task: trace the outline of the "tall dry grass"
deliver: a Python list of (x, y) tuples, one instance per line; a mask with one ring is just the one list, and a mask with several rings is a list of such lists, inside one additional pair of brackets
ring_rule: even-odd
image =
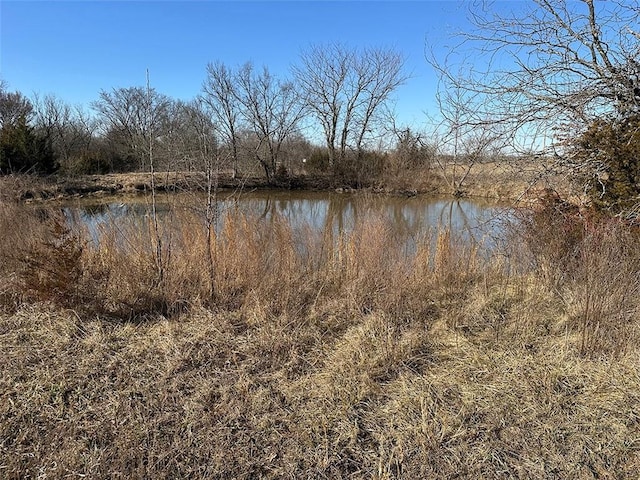
[(0, 350), (0, 476), (4, 478), (346, 478), (630, 478), (640, 469), (640, 377), (638, 373), (638, 254), (636, 234), (625, 225), (553, 209), (522, 218), (518, 235), (507, 249), (487, 258), (446, 230), (408, 249), (383, 219), (370, 217), (343, 234), (292, 229), (282, 218), (269, 222), (229, 213), (211, 241), (198, 215), (174, 215), (161, 224), (165, 276), (158, 283), (150, 228), (123, 224), (101, 231), (97, 243), (85, 232), (72, 229), (59, 217), (14, 204), (3, 204), (0, 213), (1, 282)]
[(272, 315), (296, 313), (302, 316), (336, 302), (335, 309), (346, 313), (366, 313), (381, 309), (394, 313), (421, 311), (441, 285), (446, 290), (457, 289), (477, 262), (475, 251), (461, 248), (454, 254), (450, 234), (444, 231), (436, 243), (426, 237), (410, 250), (384, 219), (372, 218), (358, 223), (351, 231), (329, 234), (305, 228), (295, 231), (281, 218), (275, 217), (268, 221), (239, 213), (227, 213), (221, 222), (222, 228), (209, 238), (201, 220), (196, 213), (184, 212), (164, 218), (159, 227), (163, 250), (163, 281), (158, 281), (154, 238), (149, 225), (117, 221), (101, 226), (94, 239), (86, 231), (70, 226), (63, 215), (51, 213), (39, 219), (37, 210), (15, 206), (5, 210), (6, 227), (20, 217), (21, 230), (12, 229), (15, 238), (8, 238), (1, 254), (12, 261), (5, 266), (15, 278), (15, 292), (26, 301), (44, 301), (90, 313), (104, 314), (125, 320), (157, 314), (169, 316), (198, 306), (223, 310), (261, 309)]

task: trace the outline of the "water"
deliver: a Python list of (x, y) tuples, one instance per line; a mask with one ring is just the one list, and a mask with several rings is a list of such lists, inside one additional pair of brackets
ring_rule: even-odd
[[(267, 192), (261, 191), (233, 195), (229, 194), (219, 195), (216, 204), (216, 228), (220, 228), (224, 215), (246, 214), (258, 222), (269, 222), (277, 218), (286, 219), (294, 231), (305, 229), (336, 234), (350, 231), (357, 222), (369, 219), (385, 219), (395, 234), (411, 242), (444, 228), (463, 241), (476, 242), (482, 249), (491, 249), (503, 236), (505, 219), (509, 219), (511, 210), (505, 205), (478, 199), (453, 199), (449, 197), (419, 196), (409, 198), (358, 193), (354, 194), (341, 194), (330, 192)], [(150, 223), (151, 197), (138, 196), (95, 199), (84, 199), (69, 201), (63, 205), (64, 212), (72, 223), (86, 227), (94, 239), (98, 239), (98, 232), (105, 228), (116, 228), (126, 222), (138, 222), (141, 227)], [(161, 221), (184, 212), (190, 212), (201, 218), (204, 226), (206, 203), (205, 195), (170, 194), (157, 196), (157, 211)]]

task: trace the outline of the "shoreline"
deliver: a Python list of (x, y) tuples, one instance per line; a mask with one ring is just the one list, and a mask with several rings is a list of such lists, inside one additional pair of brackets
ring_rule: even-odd
[[(49, 176), (15, 175), (0, 177), (0, 200), (30, 203), (77, 198), (99, 198), (104, 196), (143, 195), (151, 191), (151, 174), (147, 172), (137, 172), (67, 177), (55, 175)], [(249, 176), (234, 179), (230, 174), (219, 174), (214, 187), (220, 191), (265, 190), (320, 191), (343, 193), (352, 193), (363, 192), (384, 195), (411, 197), (419, 195), (446, 195), (457, 197), (437, 175), (429, 182), (419, 182), (415, 185), (400, 184), (394, 185), (381, 183), (377, 185), (360, 188), (354, 188), (345, 185), (328, 176), (312, 175), (304, 175), (294, 176), (268, 183), (263, 177)], [(530, 181), (512, 179), (507, 182), (494, 181), (490, 182), (485, 179), (469, 182), (461, 197), (478, 198), (528, 204), (535, 203), (544, 193), (545, 189), (535, 185)], [(156, 192), (189, 192), (206, 191), (206, 176), (200, 172), (157, 172), (155, 176)]]

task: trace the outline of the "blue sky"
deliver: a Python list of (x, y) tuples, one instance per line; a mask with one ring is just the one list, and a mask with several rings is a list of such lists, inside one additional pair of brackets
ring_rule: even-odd
[(401, 124), (419, 125), (425, 122), (425, 111), (433, 112), (436, 78), (424, 57), (425, 43), (446, 45), (449, 33), (465, 28), (466, 5), (461, 1), (257, 1), (173, 1), (0, 1), (0, 77), (9, 83), (9, 90), (18, 90), (27, 95), (52, 93), (69, 103), (89, 106), (101, 89), (144, 85), (147, 67), (150, 72), (151, 83), (160, 93), (187, 100), (197, 95), (203, 82), (207, 63), (219, 60), (230, 66), (240, 65), (250, 60), (257, 65), (266, 65), (274, 74), (285, 75), (302, 50), (314, 43), (339, 42), (356, 47), (374, 46), (391, 47), (401, 52), (406, 58), (406, 72), (412, 77), (396, 93), (396, 110)]

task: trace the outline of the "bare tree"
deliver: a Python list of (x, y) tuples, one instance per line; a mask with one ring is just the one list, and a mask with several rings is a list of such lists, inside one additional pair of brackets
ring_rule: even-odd
[(165, 108), (163, 109), (162, 114), (157, 120), (157, 127), (158, 135), (156, 140), (155, 153), (155, 162), (157, 167), (163, 169), (167, 172), (171, 171), (192, 170), (190, 146), (191, 141), (190, 134), (187, 123), (186, 106), (185, 102), (179, 100), (169, 99)]
[[(156, 140), (156, 165), (168, 171), (201, 171), (203, 167), (201, 156), (200, 124), (197, 122), (205, 122), (212, 126), (211, 118), (202, 109), (201, 103), (197, 100), (186, 102), (182, 100), (170, 99), (157, 120), (158, 134)], [(212, 137), (211, 141), (215, 142), (215, 133), (211, 132)], [(205, 114), (207, 118), (199, 118)]]
[(217, 171), (223, 164), (220, 158), (220, 150), (215, 126), (209, 114), (207, 106), (200, 97), (188, 102), (179, 101), (175, 102), (170, 116), (173, 120), (174, 125), (171, 129), (171, 133), (166, 142), (175, 145), (175, 154), (182, 157), (181, 165), (185, 166), (190, 170), (208, 173)]
[(219, 136), (230, 146), (233, 168), (233, 178), (237, 177), (239, 161), (239, 131), (241, 127), (241, 105), (233, 72), (221, 62), (207, 64), (207, 77), (203, 84), (201, 98), (212, 118)]
[(339, 44), (315, 45), (302, 53), (299, 66), (294, 67), (294, 72), (309, 108), (322, 129), (328, 150), (330, 167), (344, 160), (348, 150), (354, 150), (360, 155), (364, 149), (365, 143), (371, 137), (376, 116), (389, 99), (394, 90), (407, 79), (402, 71), (404, 60), (400, 54), (392, 50), (379, 48), (351, 49)]
[(297, 132), (297, 128), (305, 112), (305, 107), (297, 90), (292, 82), (278, 80), (264, 67), (258, 74), (251, 63), (247, 63), (238, 71), (237, 78), (238, 96), (243, 108), (242, 112), (246, 122), (255, 137), (254, 155), (264, 170), (268, 181), (272, 180), (278, 168), (282, 146), (286, 139)]
[[(597, 118), (619, 116), (638, 111), (640, 106), (640, 6), (637, 1), (555, 0), (535, 0), (510, 4), (510, 13), (497, 14), (489, 2), (474, 2), (469, 10), (474, 31), (459, 34), (459, 42), (444, 59), (430, 53), (429, 61), (449, 84), (482, 97), (475, 119), (482, 125), (490, 118), (493, 125), (511, 133), (512, 148), (525, 146), (540, 149), (550, 145), (556, 155), (561, 155), (559, 137), (582, 131)], [(461, 52), (467, 53), (459, 62), (454, 57)], [(466, 74), (460, 75), (460, 65), (467, 66)]]
[(69, 164), (74, 160), (80, 160), (83, 155), (88, 155), (97, 126), (96, 120), (80, 107), (75, 108), (53, 95), (48, 95), (41, 99), (37, 95), (34, 100), (35, 112), (35, 128), (44, 133), (51, 141), (55, 152), (63, 166), (67, 171), (71, 168)]
[(185, 112), (188, 117), (188, 128), (192, 134), (189, 138), (193, 141), (191, 151), (197, 155), (200, 165), (205, 172), (206, 184), (206, 204), (204, 214), (204, 218), (207, 237), (207, 246), (206, 255), (209, 278), (209, 294), (212, 298), (215, 293), (215, 269), (217, 260), (215, 238), (215, 229), (219, 214), (217, 197), (218, 191), (218, 180), (222, 163), (214, 125), (206, 111), (206, 106), (202, 99), (197, 99), (185, 106)]
[(110, 92), (101, 90), (99, 100), (92, 103), (92, 107), (98, 112), (105, 124), (106, 130), (114, 136), (119, 137), (129, 152), (139, 163), (138, 167), (143, 170), (147, 168), (147, 162), (149, 158), (149, 149), (156, 137), (163, 134), (160, 126), (169, 104), (169, 98), (153, 89), (148, 89), (144, 87), (116, 88)]
[(432, 144), (436, 149), (434, 161), (453, 195), (462, 196), (466, 194), (465, 183), (476, 165), (487, 158), (490, 153), (494, 154), (502, 149), (508, 136), (500, 122), (496, 122), (484, 109), (485, 96), (461, 87), (459, 83), (452, 82), (450, 75), (441, 75), (439, 86), (436, 96), (438, 115), (434, 120), (433, 130), (429, 136)]

